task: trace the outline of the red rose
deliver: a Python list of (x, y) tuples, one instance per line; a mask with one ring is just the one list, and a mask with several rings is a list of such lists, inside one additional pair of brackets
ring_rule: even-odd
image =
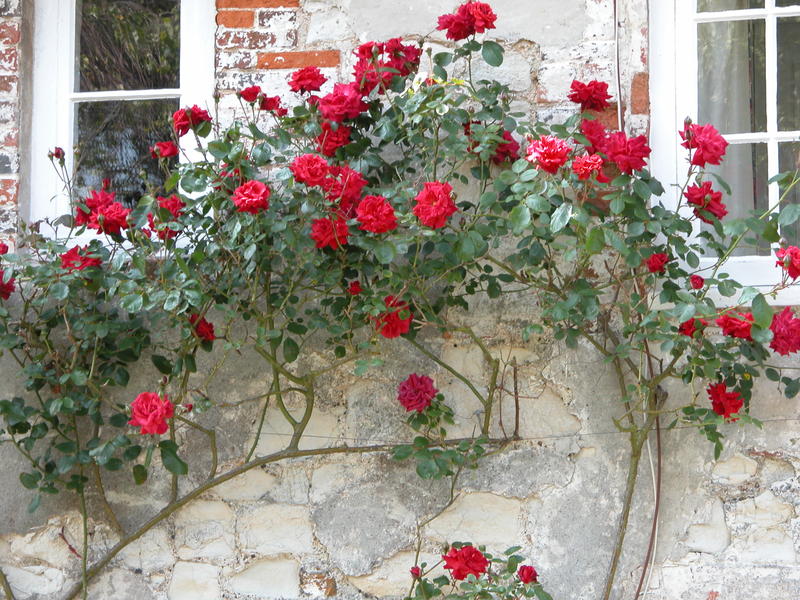
[(195, 105), (190, 108), (180, 109), (173, 114), (173, 125), (175, 130), (179, 137), (185, 135), (192, 128), (203, 122), (209, 122), (212, 120), (208, 112)]
[(712, 189), (712, 183), (709, 181), (704, 181), (700, 186), (696, 185), (689, 186), (684, 193), (689, 204), (695, 206), (694, 213), (698, 218), (707, 223), (713, 223), (713, 220), (708, 217), (708, 213), (721, 220), (727, 213), (727, 209), (724, 203), (721, 202), (722, 193)]
[(167, 158), (179, 155), (179, 147), (171, 141), (167, 141), (165, 142), (157, 142), (151, 149), (151, 154), (152, 158)]
[(776, 251), (776, 255), (779, 260), (775, 264), (786, 271), (789, 277), (794, 281), (800, 274), (800, 248), (794, 246), (790, 246), (786, 248), (781, 248)]
[(132, 414), (128, 424), (141, 428), (139, 433), (148, 434), (161, 435), (168, 430), (167, 419), (173, 418), (174, 412), (174, 408), (166, 394), (162, 397), (155, 393), (144, 392), (138, 395), (131, 404), (131, 408)]
[(54, 158), (60, 161), (63, 161), (65, 157), (65, 153), (62, 147), (55, 147), (52, 151), (48, 152), (48, 156), (52, 159)]
[(355, 296), (360, 294), (363, 290), (361, 285), (358, 280), (353, 280), (349, 285), (347, 290), (349, 294)]
[(319, 91), (321, 87), (327, 80), (325, 76), (321, 74), (319, 68), (312, 66), (308, 66), (300, 69), (292, 73), (289, 82), (289, 87), (293, 92), (300, 93), (306, 92)]
[(697, 318), (691, 318), (679, 325), (679, 334), (692, 338), (696, 332), (701, 331), (708, 326), (708, 320)]
[(383, 233), (391, 231), (397, 228), (397, 221), (393, 207), (385, 197), (373, 195), (367, 195), (361, 200), (356, 209), (356, 217), (360, 225), (358, 229), (375, 233)]
[(413, 411), (422, 412), (427, 408), (438, 393), (438, 390), (434, 387), (433, 380), (429, 377), (424, 375), (410, 374), (399, 386), (397, 400), (408, 412)]
[(260, 104), (260, 110), (274, 112), (277, 117), (282, 117), (288, 114), (288, 110), (282, 106), (280, 96), (273, 96), (271, 97), (263, 97)]
[(580, 156), (574, 159), (572, 163), (572, 171), (578, 176), (579, 180), (587, 180), (591, 178), (593, 174), (596, 174), (596, 180), (601, 183), (606, 183), (611, 180), (603, 174), (602, 169), (604, 162), (602, 158), (597, 154), (588, 154), (590, 155)]
[(327, 156), (332, 157), (335, 155), (337, 149), (350, 143), (350, 136), (352, 129), (341, 124), (334, 130), (330, 122), (322, 121), (322, 132), (316, 139), (317, 145), (316, 150)]
[(538, 582), (538, 574), (536, 570), (533, 566), (523, 565), (518, 568), (517, 575), (519, 579), (523, 584), (536, 583)]
[(347, 244), (349, 231), (345, 220), (339, 217), (325, 218), (317, 219), (312, 222), (311, 233), (311, 237), (315, 242), (315, 247), (320, 248), (329, 247), (335, 250), (340, 248)]
[(204, 318), (201, 318), (199, 314), (194, 313), (189, 316), (189, 323), (193, 326), (196, 336), (202, 340), (213, 342), (216, 338), (213, 324), (208, 321)]
[(615, 132), (608, 135), (603, 142), (602, 152), (603, 150), (610, 160), (616, 164), (622, 173), (631, 174), (633, 171), (642, 169), (647, 164), (645, 159), (649, 157), (651, 150), (647, 143), (646, 137), (642, 135), (633, 138), (629, 138), (622, 132)]
[(544, 135), (540, 139), (532, 141), (527, 149), (526, 158), (529, 162), (537, 164), (538, 168), (552, 174), (557, 173), (559, 168), (566, 163), (571, 149), (569, 145), (566, 141), (554, 136)]
[(9, 247), (6, 243), (2, 242), (0, 242), (0, 255), (4, 255), (8, 253), (9, 251)]
[(418, 566), (412, 566), (409, 571), (411, 575), (414, 579), (417, 579), (421, 577), (421, 568)]
[(315, 186), (322, 185), (325, 181), (330, 172), (330, 165), (325, 159), (317, 155), (309, 154), (305, 154), (295, 158), (290, 166), (292, 172), (296, 181), (303, 183), (309, 186)]
[(254, 85), (241, 90), (238, 94), (245, 102), (251, 103), (255, 103), (259, 96), (262, 92), (261, 87), (257, 85)]
[(681, 145), (685, 148), (695, 150), (690, 162), (694, 165), (704, 168), (706, 164), (719, 165), (723, 156), (725, 155), (728, 143), (711, 124), (701, 125), (686, 123), (684, 129), (678, 133), (684, 141)]
[(6, 281), (5, 280), (5, 273), (3, 269), (0, 269), (0, 298), (7, 300), (15, 288), (15, 280), (13, 277)]
[(690, 276), (690, 284), (693, 289), (697, 290), (703, 288), (705, 282), (704, 278), (700, 276), (695, 274)]
[(488, 4), (480, 2), (470, 2), (460, 5), (455, 14), (442, 15), (438, 19), (437, 30), (446, 30), (446, 38), (457, 41), (464, 39), (476, 33), (482, 33), (486, 30), (495, 28), (496, 15)]
[(779, 354), (784, 355), (800, 351), (800, 319), (796, 318), (791, 308), (786, 307), (779, 313), (774, 314), (770, 329), (773, 334), (773, 338), (770, 343), (770, 348)]
[[(172, 195), (166, 198), (159, 196), (157, 197), (158, 207), (169, 212), (174, 220), (181, 216), (186, 205), (177, 195)], [(148, 213), (148, 221), (150, 229), (156, 232), (157, 236), (162, 240), (170, 239), (176, 236), (178, 232), (174, 229), (164, 226), (159, 226), (153, 213)]]
[(434, 229), (444, 227), (448, 217), (456, 212), (457, 208), (452, 198), (452, 188), (449, 183), (435, 182), (425, 182), (423, 188), (415, 198), (416, 204), (413, 208), (413, 212), (424, 226)]
[(609, 106), (608, 100), (612, 97), (608, 93), (608, 83), (593, 80), (586, 84), (573, 79), (568, 97), (568, 99), (575, 103), (580, 104), (581, 111), (592, 110), (601, 111)]
[(80, 247), (76, 245), (66, 252), (60, 255), (61, 261), (61, 268), (71, 272), (76, 270), (81, 271), (87, 268), (101, 265), (101, 259), (92, 257), (86, 255), (87, 247)]
[(645, 261), (647, 268), (650, 273), (664, 273), (667, 264), (670, 260), (669, 256), (665, 253), (655, 253), (650, 256)]
[(603, 152), (608, 133), (604, 125), (598, 120), (583, 119), (581, 122), (581, 133), (589, 142), (587, 149), (589, 153)]
[[(87, 226), (90, 229), (95, 229), (100, 233), (104, 233), (114, 235), (119, 235), (122, 229), (126, 229), (130, 226), (127, 220), (131, 211), (118, 202), (115, 201), (100, 207), (95, 211), (90, 214)], [(114, 193), (111, 193), (112, 198)]]
[(250, 180), (236, 188), (231, 198), (238, 211), (252, 214), (256, 214), (263, 210), (267, 210), (269, 207), (270, 190), (263, 182), (255, 180)]
[(744, 403), (741, 394), (734, 391), (728, 392), (727, 387), (725, 383), (710, 384), (707, 389), (707, 393), (711, 401), (714, 412), (724, 417), (726, 421), (735, 422), (739, 418), (732, 418), (731, 415), (737, 413), (742, 407)]
[(519, 157), (520, 144), (512, 137), (511, 131), (504, 130), (502, 136), (505, 141), (499, 144), (498, 145), (492, 158), (492, 162), (496, 164), (501, 164), (507, 161), (516, 161)]
[(409, 331), (413, 316), (407, 303), (391, 295), (384, 298), (384, 303), (387, 309), (395, 309), (377, 316), (375, 324), (376, 331), (386, 338), (395, 338), (401, 336)]
[(473, 27), (476, 33), (484, 33), (486, 30), (495, 28), (496, 15), (488, 4), (481, 2), (469, 2), (464, 5), (467, 11), (472, 19)]
[(751, 329), (754, 319), (752, 313), (745, 313), (728, 311), (715, 320), (716, 324), (721, 328), (724, 335), (752, 341), (751, 333)]
[(441, 555), (445, 562), (444, 568), (451, 571), (452, 577), (456, 580), (464, 580), (469, 575), (473, 575), (477, 577), (486, 572), (489, 563), (485, 556), (470, 544), (459, 549), (451, 548), (447, 555)]
[(115, 194), (111, 192), (92, 190), (89, 197), (84, 199), (83, 204), (87, 206), (88, 211), (83, 209), (81, 206), (76, 207), (75, 222), (75, 226), (88, 225), (90, 222), (92, 214), (105, 207), (115, 202)]
[(330, 121), (339, 122), (349, 119), (353, 119), (357, 117), (368, 108), (367, 104), (363, 102), (361, 94), (356, 84), (348, 84), (336, 83), (333, 92), (321, 98), (318, 103), (318, 107), (323, 118)]
[(345, 165), (331, 167), (330, 176), (322, 184), (327, 200), (337, 205), (337, 214), (346, 219), (352, 218), (363, 189), (368, 183), (362, 174)]

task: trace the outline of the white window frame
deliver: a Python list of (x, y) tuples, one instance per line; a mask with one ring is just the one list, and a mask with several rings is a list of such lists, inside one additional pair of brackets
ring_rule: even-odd
[(216, 10), (214, 0), (182, 0), (180, 11), (180, 87), (172, 89), (76, 92), (76, 12), (77, 0), (36, 0), (34, 8), (33, 62), (30, 154), (30, 197), (28, 214), (20, 216), (30, 222), (59, 216), (71, 212), (70, 201), (63, 192), (63, 186), (47, 157), (48, 152), (58, 145), (65, 150), (67, 170), (72, 173), (74, 134), (75, 104), (80, 101), (98, 101), (171, 98), (178, 98), (181, 106), (197, 104), (202, 107), (212, 107), (215, 82), (215, 58)]
[[(767, 144), (768, 172), (770, 177), (778, 173), (778, 142), (800, 141), (800, 131), (777, 131), (777, 47), (776, 18), (800, 16), (800, 0), (795, 7), (775, 7), (775, 0), (764, 0), (765, 8), (696, 13), (697, 0), (651, 0), (650, 5), (650, 74), (652, 171), (666, 186), (664, 204), (673, 208), (678, 205), (679, 185), (684, 182), (688, 166), (686, 150), (680, 146), (678, 131), (683, 129), (684, 118), (688, 116), (697, 124), (698, 100), (697, 23), (765, 18), (766, 58), (766, 105), (767, 131), (763, 133), (724, 134), (730, 144), (759, 142)], [(736, 256), (729, 259), (725, 269), (733, 279), (766, 293), (781, 281), (782, 270), (776, 266), (774, 253), (769, 256)], [(769, 302), (780, 305), (800, 304), (800, 286), (790, 286)], [(778, 205), (780, 193), (778, 183), (769, 184), (768, 204), (772, 209)], [(737, 302), (735, 296), (731, 298), (716, 297), (721, 304)], [(701, 260), (701, 268), (714, 263), (714, 259), (705, 258)], [(692, 210), (685, 206), (687, 217)], [(694, 229), (699, 231), (699, 222)]]

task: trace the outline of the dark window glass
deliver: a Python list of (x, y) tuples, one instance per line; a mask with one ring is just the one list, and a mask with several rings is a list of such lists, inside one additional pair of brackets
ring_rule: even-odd
[(180, 0), (78, 0), (77, 11), (79, 58), (77, 84), (79, 92), (96, 91), (179, 88), (180, 40)]
[(89, 190), (101, 188), (105, 178), (110, 179), (110, 190), (117, 194), (117, 199), (129, 206), (134, 206), (150, 186), (160, 187), (165, 179), (156, 160), (152, 159), (149, 149), (154, 143), (171, 139), (171, 115), (178, 107), (179, 99), (160, 99), (156, 100), (93, 102), (77, 103), (76, 108), (76, 164), (75, 191), (80, 198), (85, 197)]
[(786, 131), (800, 130), (800, 17), (777, 19), (778, 71), (777, 79), (778, 95), (778, 129)]
[(776, 2), (776, 6), (779, 7), (787, 7), (796, 6), (800, 9), (800, 0), (777, 0)]
[(700, 12), (744, 9), (759, 8), (764, 8), (764, 0), (698, 0), (697, 8)]
[[(779, 164), (779, 172), (800, 171), (800, 142), (792, 142), (778, 144)], [(795, 222), (793, 225), (782, 228), (781, 235), (788, 241), (790, 245), (800, 246), (800, 222)], [(782, 207), (789, 204), (800, 204), (800, 191), (796, 185), (789, 193), (782, 203)], [(781, 189), (781, 196), (786, 189)]]

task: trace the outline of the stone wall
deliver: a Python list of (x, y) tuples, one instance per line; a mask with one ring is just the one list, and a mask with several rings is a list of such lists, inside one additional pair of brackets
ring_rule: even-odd
[[(519, 543), (555, 599), (598, 599), (610, 556), (627, 465), (628, 440), (614, 428), (609, 415), (618, 413), (616, 384), (606, 365), (588, 346), (570, 351), (548, 338), (521, 340), (522, 323), (535, 318), (525, 297), (474, 305), (469, 313), (452, 315), (470, 325), (502, 362), (506, 387), (510, 390), (512, 360), (516, 362), (522, 438), (460, 479), (454, 504), (418, 531), (416, 527), (445, 506), (444, 482), (422, 482), (410, 468), (377, 454), (299, 459), (254, 469), (206, 493), (127, 548), (92, 586), (89, 598), (196, 600), (279, 598), (363, 598), (400, 596), (407, 591), (417, 535), (422, 537), (422, 557), (434, 562), (446, 541), (469, 540), (498, 551)], [(766, 384), (755, 393), (753, 414), (765, 422), (763, 430), (726, 426), (727, 447), (720, 461), (714, 462), (711, 446), (691, 427), (663, 431), (663, 493), (655, 565), (647, 597), (656, 600), (795, 600), (799, 597), (800, 497), (797, 400), (787, 401)], [(236, 110), (235, 90), (257, 83), (269, 94), (289, 97), (286, 79), (293, 68), (316, 63), (333, 79), (348, 79), (352, 65), (350, 50), (362, 41), (431, 32), (437, 16), (456, 7), (455, 0), (218, 0), (217, 79), (224, 111)], [(558, 120), (575, 110), (563, 100), (572, 78), (617, 80), (612, 0), (494, 0), (498, 30), (508, 52), (498, 77), (509, 84), (519, 105), (543, 120)], [(320, 401), (303, 448), (330, 447), (408, 439), (403, 412), (394, 400), (395, 385), (410, 372), (430, 373), (457, 413), (455, 435), (472, 433), (481, 408), (460, 382), (398, 340), (385, 343), (390, 362), (361, 378), (344, 369), (320, 382)], [(36, 515), (26, 516), (27, 493), (15, 479), (20, 466), (7, 444), (0, 446), (4, 468), (0, 476), (0, 563), (19, 599), (56, 599), (79, 577), (80, 519), (65, 495), (45, 503)], [(627, 129), (647, 130), (647, 19), (643, 1), (619, 0), (618, 22), (622, 113)], [(278, 414), (269, 413), (259, 439), (255, 439), (256, 405), (248, 403), (203, 416), (220, 429), (222, 469), (235, 466), (233, 459), (256, 440), (256, 455), (268, 454), (286, 443), (288, 430)], [(650, 440), (615, 598), (632, 599), (650, 530), (653, 503), (652, 474), (656, 440)], [(128, 531), (164, 506), (169, 482), (158, 474), (138, 489), (124, 472), (107, 478), (108, 499)], [(266, 392), (262, 364), (246, 353), (221, 369), (214, 400), (228, 405)], [(480, 385), (488, 374), (480, 353), (465, 338), (425, 339), (436, 353)], [(203, 482), (207, 466), (202, 437), (185, 439), (192, 466), (185, 489)], [(91, 544), (97, 557), (118, 538), (95, 504)], [(511, 395), (504, 392), (492, 433), (508, 433), (514, 409)], [(11, 364), (0, 362), (0, 398), (20, 392)], [(12, 34), (4, 35), (5, 48), (15, 48), (16, 2), (6, 0), (0, 7)], [(129, 389), (147, 389), (158, 373), (143, 367)], [(686, 402), (686, 390), (678, 383), (670, 389), (670, 403)], [(616, 123), (616, 108), (604, 117)], [(436, 33), (436, 44), (448, 43)]]
[(20, 135), (20, 122), (19, 103), (20, 85), (19, 68), (22, 51), (21, 36), (22, 22), (20, 0), (5, 0), (0, 3), (0, 241), (13, 242), (17, 218), (17, 201), (19, 185), (20, 158), (18, 150)]

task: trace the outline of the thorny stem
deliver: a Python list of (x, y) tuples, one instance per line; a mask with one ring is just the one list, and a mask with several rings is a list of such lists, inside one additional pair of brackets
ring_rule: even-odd
[(656, 432), (656, 452), (657, 456), (655, 494), (655, 499), (650, 537), (648, 548), (644, 562), (641, 575), (634, 598), (634, 600), (638, 600), (649, 569), (650, 560), (654, 550), (658, 525), (658, 521), (660, 509), (662, 469), (662, 457), (661, 436), (660, 419), (656, 416), (655, 428)]

